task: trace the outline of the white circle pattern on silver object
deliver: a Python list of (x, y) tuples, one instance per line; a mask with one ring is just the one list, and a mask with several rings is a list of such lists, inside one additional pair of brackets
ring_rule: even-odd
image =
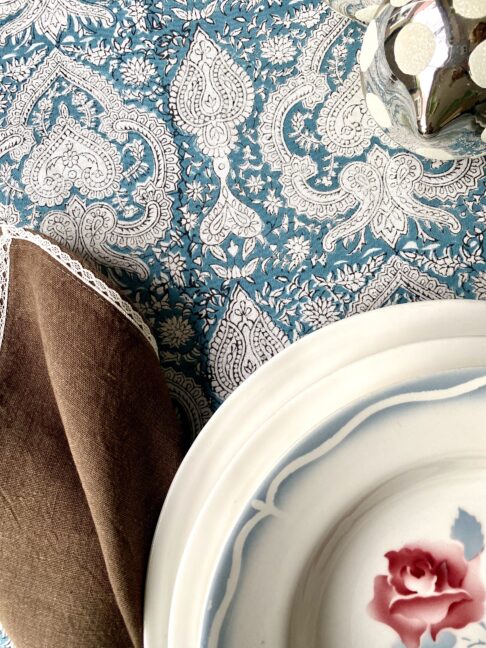
[[(393, 0), (381, 6), (364, 37), (361, 64), (361, 80), (365, 96), (373, 95), (379, 97), (389, 116), (388, 125), (380, 124), (387, 134), (401, 146), (426, 158), (443, 161), (484, 156), (486, 152), (484, 132), (486, 125), (486, 30), (481, 18), (464, 17), (482, 14), (486, 0), (418, 0), (406, 3), (401, 0)], [(377, 101), (368, 106), (372, 115)]]
[(466, 18), (473, 19), (482, 18), (486, 17), (486, 0), (454, 0), (453, 6), (455, 11), (462, 16)]
[(379, 4), (372, 4), (356, 11), (356, 15), (355, 16), (358, 21), (368, 24), (375, 16), (379, 8)]
[(433, 57), (436, 47), (436, 42), (434, 34), (430, 28), (421, 23), (410, 23), (399, 32), (394, 45), (395, 60), (401, 71), (408, 75), (417, 75), (424, 71), (430, 63)]
[(381, 99), (376, 95), (372, 93), (368, 93), (366, 96), (366, 103), (369, 111), (379, 126), (386, 129), (391, 127), (391, 119), (386, 107)]
[(486, 88), (486, 41), (482, 41), (472, 52), (469, 58), (469, 67), (472, 80), (479, 86), (482, 88)]
[(333, 10), (345, 16), (350, 19), (355, 20), (364, 24), (368, 24), (374, 17), (381, 5), (377, 0), (325, 0)]

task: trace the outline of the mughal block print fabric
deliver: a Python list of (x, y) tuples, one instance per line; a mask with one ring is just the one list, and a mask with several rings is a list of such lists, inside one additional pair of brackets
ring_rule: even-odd
[(195, 434), (217, 406), (264, 361), (297, 338), (341, 318), (386, 304), (423, 299), (486, 297), (484, 159), (440, 163), (421, 159), (395, 146), (367, 114), (360, 92), (357, 61), (364, 30), (314, 0), (120, 0), (110, 3), (99, 0), (0, 1), (0, 216), (5, 222), (35, 228), (100, 264), (149, 323), (158, 341), (161, 360), (174, 395)]

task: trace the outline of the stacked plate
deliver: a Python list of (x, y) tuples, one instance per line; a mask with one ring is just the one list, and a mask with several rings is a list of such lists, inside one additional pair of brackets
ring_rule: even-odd
[(486, 516), (486, 302), (444, 301), (395, 306), (350, 318), (309, 335), (262, 367), (225, 402), (201, 433), (180, 468), (164, 506), (154, 538), (147, 577), (144, 648), (467, 648), (485, 644), (486, 561), (482, 526)]

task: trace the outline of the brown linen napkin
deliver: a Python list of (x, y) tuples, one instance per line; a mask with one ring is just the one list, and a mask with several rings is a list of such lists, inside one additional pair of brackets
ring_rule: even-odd
[(180, 430), (174, 417), (151, 336), (135, 312), (100, 280), (49, 242), (24, 230), (4, 231), (0, 249), (0, 621), (17, 648), (122, 648), (142, 645), (142, 612), (145, 572), (151, 540), (161, 505), (184, 451)]

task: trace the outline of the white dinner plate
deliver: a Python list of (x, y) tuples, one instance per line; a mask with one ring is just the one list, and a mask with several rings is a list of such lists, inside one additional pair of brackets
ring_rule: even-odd
[(275, 648), (393, 648), (401, 643), (408, 648), (429, 645), (461, 645), (463, 637), (485, 638), (486, 565), (483, 526), (486, 522), (486, 369), (435, 376), (361, 401), (331, 417), (268, 472), (248, 501), (222, 552), (206, 608), (205, 629), (197, 645), (212, 648), (248, 648), (252, 646), (271, 646)]
[(196, 518), (224, 468), (246, 443), (287, 401), (319, 380), (355, 361), (377, 352), (411, 342), (457, 336), (486, 334), (486, 303), (459, 300), (401, 305), (370, 312), (336, 323), (307, 336), (281, 353), (261, 368), (229, 397), (200, 434), (185, 459), (171, 487), (159, 520), (153, 542), (147, 575), (144, 618), (144, 643), (147, 648), (165, 648), (168, 644), (168, 626), (170, 609), (179, 562)]
[[(365, 396), (403, 382), (467, 367), (486, 367), (486, 338), (462, 338), (426, 342), (397, 348), (353, 363), (316, 382), (288, 402), (249, 439), (226, 467), (215, 484), (191, 531), (178, 572), (170, 612), (168, 648), (219, 647), (219, 635), (213, 633), (219, 620), (223, 625), (225, 617), (214, 595), (214, 589), (231, 539), (244, 544), (245, 534), (238, 536), (239, 524), (276, 467), (296, 448), (306, 442), (316, 428), (322, 426), (332, 413), (354, 403), (362, 403)], [(223, 647), (268, 645), (274, 648), (295, 648), (284, 642), (282, 631), (290, 621), (283, 613), (289, 603), (278, 605), (278, 595), (289, 597), (289, 590), (278, 586), (273, 599), (264, 599), (264, 613), (274, 635), (268, 634), (268, 644), (256, 643), (250, 627), (240, 623), (236, 625), (237, 631)], [(232, 572), (225, 588), (230, 592), (239, 585)], [(363, 462), (353, 467), (355, 471), (366, 469), (366, 455), (362, 454)], [(276, 610), (279, 623), (271, 624), (272, 610)], [(283, 577), (286, 573), (280, 553), (279, 568)], [(324, 643), (319, 648), (334, 648), (334, 644)], [(217, 615), (210, 624), (208, 619), (213, 612)], [(333, 493), (328, 483), (324, 493)], [(299, 520), (296, 527), (300, 535), (302, 527)], [(260, 626), (255, 616), (254, 631)], [(301, 504), (305, 509), (309, 503), (301, 500)], [(255, 508), (266, 507), (256, 501)], [(371, 454), (378, 456), (374, 446)], [(238, 634), (241, 643), (235, 643)], [(255, 573), (260, 572), (260, 562)], [(337, 491), (337, 480), (333, 488)]]

